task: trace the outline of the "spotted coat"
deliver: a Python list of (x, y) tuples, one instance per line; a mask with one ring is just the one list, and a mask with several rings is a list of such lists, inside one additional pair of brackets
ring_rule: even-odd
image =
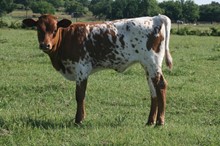
[(39, 46), (41, 50), (48, 54), (51, 60), (53, 67), (67, 79), (72, 81), (76, 81), (76, 90), (77, 110), (75, 122), (79, 123), (85, 118), (85, 109), (84, 100), (87, 82), (89, 75), (99, 70), (108, 68), (113, 69), (119, 72), (123, 72), (128, 67), (134, 63), (140, 63), (146, 72), (147, 78), (151, 93), (151, 109), (148, 121), (148, 124), (153, 124), (156, 122), (162, 126), (164, 122), (166, 99), (166, 82), (162, 73), (162, 63), (164, 56), (168, 67), (172, 68), (172, 59), (169, 50), (170, 29), (171, 27), (170, 19), (166, 16), (162, 15), (151, 17), (144, 17), (111, 21), (103, 22), (86, 22), (84, 23), (80, 22), (71, 24), (71, 21), (65, 19), (58, 21), (53, 15), (42, 15), (38, 20), (28, 19), (23, 20), (24, 25), (32, 27), (37, 26)]

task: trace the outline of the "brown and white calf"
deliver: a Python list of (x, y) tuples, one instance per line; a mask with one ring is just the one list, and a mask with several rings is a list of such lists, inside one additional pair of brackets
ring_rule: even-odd
[(41, 15), (38, 20), (28, 19), (23, 20), (23, 23), (29, 27), (37, 26), (39, 46), (41, 50), (48, 54), (51, 60), (53, 67), (66, 78), (72, 81), (76, 81), (76, 93), (77, 109), (75, 119), (75, 123), (81, 123), (85, 116), (85, 92), (89, 75), (98, 70), (103, 69), (110, 68), (120, 72), (124, 71), (131, 64), (138, 62), (142, 65), (146, 73), (151, 94), (151, 108), (147, 124), (151, 125), (157, 123), (159, 126), (164, 124), (166, 100), (166, 93), (167, 83), (162, 73), (162, 63), (164, 56), (168, 67), (172, 68), (172, 58), (169, 52), (169, 45), (171, 22), (169, 18), (163, 15), (160, 15), (152, 17), (144, 17), (103, 22), (76, 23), (72, 24), (70, 20), (65, 19), (58, 21), (57, 18), (51, 15)]

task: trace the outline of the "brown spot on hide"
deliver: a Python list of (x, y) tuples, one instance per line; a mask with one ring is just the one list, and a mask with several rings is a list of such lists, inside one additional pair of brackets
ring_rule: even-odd
[(100, 28), (99, 32), (101, 33), (97, 34), (93, 34), (91, 31), (85, 42), (85, 46), (91, 57), (96, 59), (97, 60), (103, 60), (107, 57), (113, 59), (115, 58), (114, 54), (112, 52), (115, 47), (115, 42), (116, 44), (117, 37), (114, 31), (110, 29), (110, 28), (104, 31), (104, 30)]
[(156, 27), (155, 27), (154, 31), (148, 35), (148, 40), (146, 46), (147, 44), (147, 49), (150, 50), (152, 49), (153, 50), (157, 53), (161, 52), (160, 51), (160, 47), (161, 43), (164, 39), (164, 38), (161, 33), (160, 29), (161, 27), (160, 28)]
[(60, 70), (64, 73), (66, 73), (66, 70), (60, 59), (60, 56), (59, 59), (57, 55), (57, 57), (51, 54), (49, 54), (50, 59), (53, 66), (58, 72)]
[(84, 50), (84, 42), (86, 38), (86, 34), (88, 33), (86, 29), (86, 24), (74, 24), (67, 28), (59, 28), (54, 39), (53, 51), (48, 54), (49, 55), (54, 68), (57, 70), (61, 70), (65, 73), (66, 72), (71, 73), (70, 70), (66, 69), (65, 68), (62, 62), (62, 60), (70, 60), (73, 62), (78, 62), (80, 58), (84, 58), (86, 53), (86, 50)]
[(167, 83), (163, 76), (164, 75), (162, 75), (159, 73), (158, 72), (155, 78), (152, 78), (152, 82), (153, 82), (155, 87), (159, 87), (161, 89), (166, 89), (167, 85)]
[(59, 55), (61, 55), (62, 59), (66, 60), (68, 59), (73, 61), (74, 62), (78, 61), (81, 58), (85, 57), (86, 51), (85, 49), (84, 51), (84, 41), (85, 43), (87, 33), (88, 33), (86, 29), (86, 25), (84, 24), (74, 24), (76, 25), (72, 25), (71, 28), (67, 29), (63, 29), (62, 35), (62, 39), (61, 43), (59, 47), (63, 48), (62, 49), (62, 54), (61, 51)]

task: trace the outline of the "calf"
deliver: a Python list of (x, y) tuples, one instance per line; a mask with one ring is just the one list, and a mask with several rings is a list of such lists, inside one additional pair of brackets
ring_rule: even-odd
[(39, 46), (42, 51), (49, 55), (51, 61), (54, 68), (69, 80), (76, 81), (76, 93), (77, 109), (75, 119), (75, 123), (81, 123), (85, 117), (85, 94), (88, 76), (97, 70), (110, 68), (120, 72), (124, 71), (131, 64), (138, 62), (142, 65), (146, 73), (151, 94), (151, 108), (147, 124), (151, 125), (157, 123), (159, 126), (164, 124), (166, 100), (166, 93), (167, 83), (162, 73), (162, 61), (165, 54), (166, 65), (170, 68), (172, 67), (172, 58), (169, 52), (169, 44), (171, 23), (169, 18), (163, 15), (160, 15), (152, 17), (144, 17), (103, 22), (93, 22), (77, 23), (71, 24), (70, 20), (65, 19), (58, 21), (57, 18), (51, 15), (41, 15), (38, 20), (28, 19), (23, 20), (23, 23), (29, 27), (37, 26)]

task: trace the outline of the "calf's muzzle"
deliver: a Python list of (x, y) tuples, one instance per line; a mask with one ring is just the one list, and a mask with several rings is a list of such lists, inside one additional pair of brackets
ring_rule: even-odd
[(51, 49), (51, 45), (48, 43), (49, 44), (44, 43), (40, 43), (39, 46), (40, 49), (44, 51), (49, 51)]

